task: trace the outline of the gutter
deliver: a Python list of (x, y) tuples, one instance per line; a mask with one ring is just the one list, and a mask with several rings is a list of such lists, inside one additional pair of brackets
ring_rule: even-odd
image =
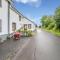
[(10, 35), (10, 2), (8, 0), (8, 35)]

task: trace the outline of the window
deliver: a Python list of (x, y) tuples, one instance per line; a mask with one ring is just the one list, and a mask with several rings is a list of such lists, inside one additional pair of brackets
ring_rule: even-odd
[(2, 21), (0, 19), (0, 32), (2, 32)]
[(24, 29), (27, 29), (27, 24), (24, 24)]
[(28, 29), (31, 29), (31, 24), (28, 24)]
[(2, 5), (2, 0), (0, 0), (0, 8)]
[(16, 23), (12, 23), (12, 31), (15, 31), (16, 29)]
[(19, 21), (21, 21), (21, 16), (19, 16)]

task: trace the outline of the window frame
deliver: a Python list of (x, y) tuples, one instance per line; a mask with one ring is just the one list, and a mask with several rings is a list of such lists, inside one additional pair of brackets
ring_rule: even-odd
[(21, 21), (21, 16), (19, 16), (19, 21)]
[(0, 7), (2, 7), (2, 0), (0, 0)]
[(31, 24), (28, 24), (28, 29), (31, 29)]
[(27, 24), (24, 24), (24, 29), (27, 29)]

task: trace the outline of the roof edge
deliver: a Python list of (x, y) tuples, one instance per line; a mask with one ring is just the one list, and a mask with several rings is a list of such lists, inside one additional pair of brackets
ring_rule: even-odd
[[(37, 25), (37, 24), (25, 16), (20, 12), (16, 9), (16, 7), (11, 5), (10, 8), (13, 9), (20, 17), (20, 15), (27, 19), (27, 20), (31, 22), (35, 25)], [(14, 3), (12, 0), (6, 0), (11, 3), (13, 2)]]

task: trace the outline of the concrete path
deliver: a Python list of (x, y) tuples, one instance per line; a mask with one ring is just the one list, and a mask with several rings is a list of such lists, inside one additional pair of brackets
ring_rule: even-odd
[(53, 36), (52, 34), (46, 32), (41, 30), (37, 30), (37, 32), (36, 36), (32, 38), (29, 42), (24, 45), (21, 50), (17, 53), (13, 59), (14, 60), (60, 60), (60, 37)]

